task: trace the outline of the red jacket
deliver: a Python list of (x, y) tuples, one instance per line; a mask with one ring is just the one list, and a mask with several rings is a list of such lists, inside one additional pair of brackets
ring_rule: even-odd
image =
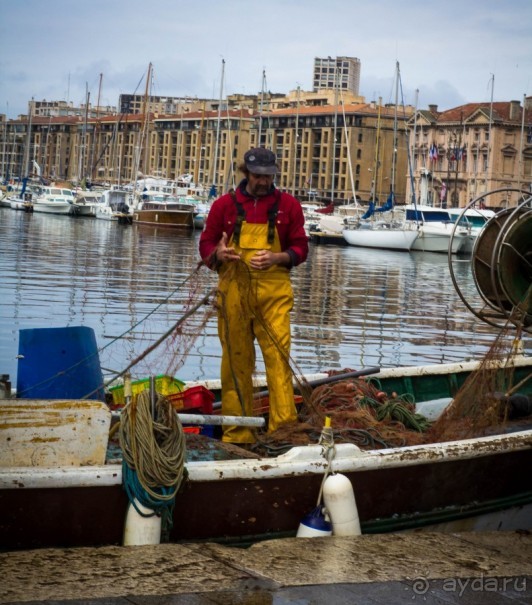
[[(299, 201), (288, 193), (282, 192), (280, 196), (276, 224), (282, 250), (288, 252), (292, 260), (292, 266), (296, 266), (306, 260), (308, 253), (308, 238), (304, 228), (304, 215)], [(225, 231), (230, 239), (234, 230), (237, 217), (237, 207), (231, 195), (228, 193), (223, 195), (214, 202), (209, 211), (204, 229), (200, 237), (199, 250), (202, 259), (208, 262)], [(244, 209), (246, 223), (263, 224), (268, 222), (268, 210), (274, 205), (276, 200), (275, 189), (265, 197), (255, 199), (245, 191), (246, 180), (243, 180), (235, 192), (237, 201), (241, 203)]]

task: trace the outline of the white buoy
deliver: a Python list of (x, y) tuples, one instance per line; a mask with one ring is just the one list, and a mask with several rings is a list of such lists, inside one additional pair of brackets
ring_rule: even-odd
[[(123, 546), (129, 546), (152, 545), (160, 544), (161, 536), (161, 516), (154, 514), (148, 517), (144, 517), (138, 513), (134, 506), (130, 502), (126, 517), (123, 541)], [(153, 510), (145, 507), (135, 498), (135, 503), (139, 510), (146, 514), (153, 513)]]
[(332, 536), (332, 524), (326, 519), (321, 506), (318, 506), (314, 509), (302, 519), (297, 532), (296, 537), (301, 537), (305, 538), (312, 537)]
[(328, 476), (324, 483), (323, 490), (323, 499), (326, 510), (331, 520), (333, 532), (334, 536), (352, 536), (361, 535), (361, 530), (359, 517), (352, 485), (349, 479), (344, 475), (337, 473)]

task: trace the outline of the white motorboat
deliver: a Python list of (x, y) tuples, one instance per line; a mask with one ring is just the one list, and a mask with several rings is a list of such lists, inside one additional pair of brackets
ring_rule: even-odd
[(130, 207), (131, 197), (131, 192), (127, 190), (117, 187), (113, 187), (102, 192), (100, 197), (92, 206), (96, 218), (105, 220), (114, 221), (127, 224), (131, 224), (133, 217)]
[(33, 212), (33, 207), (32, 194), (27, 194), (27, 193), (22, 196), (10, 196), (5, 199), (11, 209), (23, 211), (28, 212)]
[(78, 190), (75, 195), (75, 199), (72, 206), (70, 214), (76, 216), (83, 216), (96, 217), (96, 204), (101, 195), (102, 191), (82, 190)]
[(417, 228), (418, 235), (412, 246), (412, 250), (443, 253), (448, 253), (452, 238), (452, 253), (461, 252), (471, 232), (467, 227), (458, 226), (454, 229), (455, 221), (447, 209), (417, 204), (409, 204), (404, 207), (406, 224)]
[(74, 194), (72, 190), (67, 188), (51, 186), (43, 186), (40, 191), (33, 199), (33, 206), (34, 212), (56, 214), (70, 214), (74, 200)]
[(475, 208), (449, 208), (448, 212), (455, 221), (459, 221), (459, 225), (469, 229), (470, 233), (465, 239), (459, 252), (470, 253), (472, 252), (476, 239), (486, 223), (496, 215), (495, 211), (487, 209)]

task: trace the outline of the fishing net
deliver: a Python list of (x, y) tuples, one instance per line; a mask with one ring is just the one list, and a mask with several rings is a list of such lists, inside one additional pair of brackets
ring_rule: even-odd
[(498, 430), (507, 423), (511, 412), (511, 396), (515, 393), (531, 379), (531, 375), (520, 381), (515, 380), (515, 365), (511, 363), (512, 358), (518, 351), (522, 329), (516, 329), (515, 317), (510, 317), (507, 323), (500, 332), (477, 370), (471, 373), (457, 393), (451, 403), (431, 427), (427, 435), (427, 442), (441, 442), (486, 435)]
[[(256, 300), (251, 276), (244, 266), (240, 266), (235, 263), (224, 273), (222, 279), (232, 280), (239, 288), (238, 312), (243, 317), (260, 323), (269, 336), (272, 346), (276, 347), (290, 368), (297, 393), (298, 418), (296, 422), (284, 424), (274, 432), (256, 431), (256, 443), (252, 448), (256, 453), (267, 456), (278, 455), (296, 445), (318, 443), (326, 418), (330, 417), (335, 443), (353, 443), (362, 448), (375, 449), (418, 444), (424, 441), (423, 433), (428, 427), (428, 420), (416, 413), (414, 401), (408, 395), (388, 394), (383, 392), (378, 381), (359, 378), (341, 378), (345, 374), (352, 374), (356, 370), (348, 369), (329, 373), (332, 382), (313, 387), (304, 377), (294, 360), (283, 351), (273, 327), (262, 314)], [(260, 396), (260, 392), (255, 392), (253, 415), (267, 414), (269, 403), (267, 395)], [(224, 296), (218, 296), (218, 311), (227, 320)]]
[[(175, 376), (186, 361), (198, 338), (206, 332), (207, 326), (215, 314), (215, 309), (208, 303), (216, 290), (206, 271), (201, 272), (201, 264), (164, 299), (137, 321), (123, 334), (113, 337), (99, 352), (102, 369), (112, 375), (111, 384), (128, 373), (134, 380), (151, 375), (160, 375)], [(117, 370), (125, 355), (128, 365), (124, 368)]]
[(341, 375), (355, 372), (351, 369), (346, 369), (339, 372), (331, 372), (334, 382), (321, 385), (314, 388), (307, 384), (307, 391), (311, 392), (310, 396), (302, 397), (297, 422), (283, 425), (274, 432), (259, 435), (255, 451), (266, 454), (278, 453), (288, 450), (291, 446), (318, 443), (326, 418), (330, 418), (335, 443), (352, 443), (363, 449), (378, 449), (422, 443), (425, 439), (423, 433), (428, 427), (428, 420), (415, 412), (415, 406), (408, 395), (385, 394), (376, 379), (352, 378), (341, 379)]
[[(160, 373), (161, 354), (167, 361), (166, 374), (172, 376), (180, 368), (199, 336), (216, 313), (227, 319), (226, 301), (223, 295), (223, 280), (232, 280), (238, 284), (239, 296), (237, 301), (239, 314), (246, 320), (260, 322), (270, 338), (272, 346), (277, 348), (290, 368), (295, 386), (298, 417), (296, 422), (285, 424), (275, 431), (255, 430), (256, 442), (252, 447), (252, 451), (265, 456), (274, 456), (289, 450), (292, 446), (318, 443), (327, 417), (331, 418), (331, 427), (336, 443), (352, 443), (363, 449), (378, 449), (452, 440), (484, 435), (503, 425), (508, 419), (508, 398), (522, 385), (514, 383), (514, 366), (508, 361), (515, 352), (520, 333), (513, 316), (500, 332), (478, 369), (470, 374), (440, 418), (433, 424), (416, 412), (414, 399), (411, 394), (386, 393), (376, 378), (342, 377), (355, 371), (350, 369), (329, 372), (330, 382), (315, 387), (306, 380), (293, 358), (284, 353), (273, 327), (261, 313), (255, 298), (256, 289), (252, 287), (252, 277), (244, 264), (233, 263), (221, 278), (218, 288), (213, 286), (205, 296), (206, 279), (197, 275), (201, 265), (197, 269), (194, 276), (188, 283), (188, 295), (181, 299), (181, 316), (165, 333), (133, 360), (132, 365), (146, 359), (158, 348), (155, 373)], [(253, 416), (267, 416), (269, 408), (268, 395), (254, 386)], [(253, 378), (258, 378), (258, 369), (256, 364)], [(243, 414), (245, 408), (241, 393)], [(208, 275), (217, 278), (209, 270)]]

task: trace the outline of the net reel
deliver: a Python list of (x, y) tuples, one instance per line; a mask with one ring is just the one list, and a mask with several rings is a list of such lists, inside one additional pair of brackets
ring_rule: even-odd
[(449, 267), (454, 287), (467, 308), (482, 321), (501, 329), (509, 322), (527, 332), (532, 333), (532, 194), (521, 190), (504, 188), (492, 191), (475, 199), (464, 208), (453, 229), (450, 246), (450, 251), (455, 230), (468, 209), (480, 203), (481, 199), (493, 194), (504, 192), (508, 194), (508, 200), (511, 193), (518, 193), (518, 202), (515, 206), (501, 210), (485, 224), (475, 241), (471, 258), (471, 269), (482, 306), (476, 309), (466, 298), (459, 285), (454, 272), (451, 253), (449, 251)]

